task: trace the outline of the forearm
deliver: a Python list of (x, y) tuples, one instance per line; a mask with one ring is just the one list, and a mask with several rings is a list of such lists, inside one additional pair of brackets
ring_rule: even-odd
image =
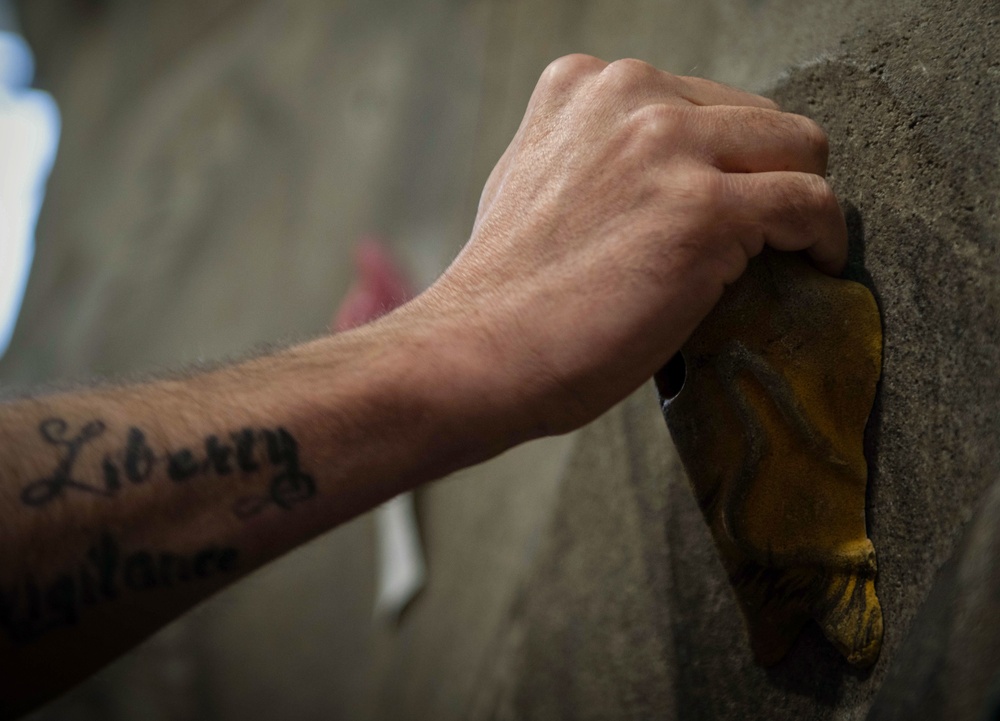
[(220, 587), (329, 527), (423, 481), (489, 457), (532, 436), (572, 430), (596, 417), (660, 369), (762, 246), (807, 252), (820, 267), (836, 274), (846, 260), (846, 225), (826, 174), (827, 136), (810, 120), (780, 112), (771, 101), (695, 78), (674, 77), (637, 61), (606, 62), (582, 55), (554, 62), (541, 77), (520, 129), (486, 184), (470, 241), (446, 273), (418, 299), (367, 327), (269, 357), (183, 380), (27, 401), (0, 407), (0, 699), (7, 716), (71, 684)]
[[(452, 425), (462, 414), (440, 406), (454, 402), (432, 378), (447, 361), (443, 352), (429, 358), (418, 333), (401, 333), (392, 321), (187, 379), (20, 401), (0, 409), (0, 555), (0, 680), (4, 712), (16, 712), (77, 681), (222, 586), (323, 531), (416, 484), (470, 461), (465, 429)], [(473, 453), (489, 453), (489, 442)]]

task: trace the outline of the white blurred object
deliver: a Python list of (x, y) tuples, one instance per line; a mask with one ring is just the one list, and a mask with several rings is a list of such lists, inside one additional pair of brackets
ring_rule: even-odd
[(375, 611), (376, 616), (398, 618), (406, 606), (423, 586), (426, 579), (426, 568), (417, 526), (413, 494), (408, 492), (394, 498), (376, 509), (375, 518), (377, 540), (378, 572)]
[[(21, 36), (0, 29), (0, 356), (6, 351), (19, 313), (34, 252), (34, 233), (45, 190), (45, 185), (55, 157), (60, 130), (60, 117), (56, 103), (49, 94), (29, 88), (34, 74), (34, 61), (30, 50)], [(0, 17), (9, 17), (9, 7), (0, 3)]]

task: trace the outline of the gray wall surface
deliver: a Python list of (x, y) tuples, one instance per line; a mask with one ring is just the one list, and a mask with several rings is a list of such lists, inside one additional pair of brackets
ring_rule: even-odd
[(38, 253), (20, 327), (0, 368), (0, 383), (21, 386), (221, 358), (261, 343), (321, 333), (350, 278), (349, 247), (363, 232), (382, 232), (423, 285), (444, 268), (468, 234), (481, 185), (515, 129), (534, 82), (548, 61), (567, 52), (645, 59), (663, 68), (771, 92), (785, 107), (817, 118), (832, 135), (831, 179), (851, 211), (854, 241), (882, 308), (885, 333), (884, 376), (870, 440), (869, 530), (878, 554), (886, 633), (882, 656), (870, 673), (852, 672), (816, 632), (806, 633), (787, 661), (768, 672), (753, 665), (736, 606), (648, 388), (575, 436), (536, 443), (426, 488), (417, 499), (432, 572), (428, 586), (396, 628), (372, 622), (373, 554), (369, 519), (359, 519), (290, 555), (215, 598), (47, 710), (38, 719), (618, 718), (743, 719), (981, 718), (998, 678), (996, 492), (987, 496), (1000, 468), (1000, 270), (998, 200), (1000, 185), (1000, 4), (995, 0), (858, 2), (851, 0), (341, 0), (208, 0), (88, 2), (21, 2), (24, 26), (39, 55), (41, 81), (63, 105), (65, 132), (38, 233)]

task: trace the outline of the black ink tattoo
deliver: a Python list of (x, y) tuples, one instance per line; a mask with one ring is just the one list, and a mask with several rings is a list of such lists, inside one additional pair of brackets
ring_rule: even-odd
[[(22, 499), (25, 504), (32, 506), (42, 506), (59, 497), (69, 489), (100, 495), (113, 495), (117, 488), (112, 489), (108, 483), (104, 490), (73, 479), (74, 465), (83, 446), (103, 434), (106, 429), (104, 422), (95, 420), (88, 423), (72, 438), (67, 438), (68, 424), (64, 419), (52, 418), (42, 422), (39, 427), (40, 434), (47, 443), (62, 449), (61, 457), (53, 474), (49, 477), (33, 482), (22, 490)], [(114, 479), (114, 486), (118, 484), (117, 475)]]
[(125, 449), (124, 460), (124, 469), (126, 477), (133, 483), (138, 484), (148, 479), (153, 470), (156, 460), (156, 456), (146, 443), (145, 435), (139, 428), (131, 427), (128, 433)]
[(0, 626), (16, 644), (29, 643), (51, 630), (77, 625), (85, 608), (117, 599), (122, 591), (143, 591), (170, 587), (233, 572), (237, 567), (239, 555), (235, 548), (209, 546), (190, 555), (159, 551), (140, 550), (125, 554), (111, 534), (105, 534), (88, 551), (77, 567), (42, 584), (29, 574), (21, 585), (13, 588), (0, 588)]
[(196, 459), (193, 453), (187, 449), (183, 449), (168, 455), (168, 476), (174, 481), (184, 481), (198, 474), (201, 470), (201, 466)]
[(236, 452), (236, 460), (239, 467), (242, 472), (247, 473), (253, 472), (260, 469), (259, 464), (254, 460), (253, 451), (255, 439), (255, 435), (252, 429), (244, 429), (240, 431), (232, 434)]
[(229, 434), (230, 443), (214, 434), (204, 438), (202, 453), (190, 448), (168, 450), (159, 454), (148, 443), (145, 433), (138, 427), (129, 428), (120, 452), (107, 454), (101, 459), (98, 475), (103, 481), (103, 486), (84, 483), (74, 478), (83, 449), (107, 430), (101, 420), (89, 421), (75, 436), (69, 437), (69, 425), (64, 419), (54, 418), (43, 421), (38, 427), (43, 439), (61, 450), (56, 469), (51, 476), (34, 481), (22, 490), (22, 500), (27, 506), (42, 507), (74, 490), (110, 498), (116, 496), (129, 485), (140, 485), (150, 480), (159, 463), (165, 465), (165, 476), (177, 484), (199, 479), (257, 472), (264, 468), (275, 470), (265, 495), (242, 497), (232, 509), (239, 518), (254, 516), (271, 506), (286, 510), (315, 496), (317, 491), (313, 477), (302, 470), (297, 441), (286, 428), (264, 429), (244, 428)]
[(279, 427), (276, 431), (263, 431), (266, 442), (268, 462), (273, 466), (285, 469), (273, 478), (267, 495), (246, 497), (239, 500), (234, 506), (234, 513), (241, 518), (246, 518), (256, 515), (271, 505), (288, 511), (296, 504), (310, 499), (317, 494), (314, 479), (299, 468), (298, 444), (288, 431)]

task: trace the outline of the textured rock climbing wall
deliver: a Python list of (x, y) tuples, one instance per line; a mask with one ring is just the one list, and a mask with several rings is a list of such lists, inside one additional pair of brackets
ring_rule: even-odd
[(429, 586), (395, 629), (371, 624), (373, 557), (367, 519), (348, 525), (237, 585), (46, 711), (39, 719), (602, 718), (865, 718), (975, 718), (995, 681), (997, 637), (987, 631), (997, 603), (996, 503), (983, 500), (998, 465), (998, 103), (1000, 22), (996, 0), (825, 0), (176, 0), (26, 0), (20, 3), (27, 32), (39, 54), (41, 79), (62, 103), (66, 130), (39, 231), (39, 252), (20, 327), (0, 368), (0, 383), (26, 384), (125, 372), (242, 352), (253, 344), (321, 332), (348, 281), (348, 247), (361, 232), (381, 231), (420, 281), (429, 282), (461, 245), (472, 221), (479, 188), (516, 127), (534, 81), (549, 59), (570, 51), (640, 57), (668, 69), (773, 92), (787, 107), (810, 114), (831, 130), (834, 184), (851, 205), (857, 258), (881, 300), (886, 336), (884, 380), (869, 441), (873, 465), (868, 529), (879, 553), (878, 592), (887, 616), (884, 655), (867, 675), (851, 671), (816, 631), (806, 633), (785, 664), (766, 672), (753, 665), (736, 604), (671, 446), (650, 387), (572, 439), (529, 447), (430, 487), (418, 499), (431, 570)]

